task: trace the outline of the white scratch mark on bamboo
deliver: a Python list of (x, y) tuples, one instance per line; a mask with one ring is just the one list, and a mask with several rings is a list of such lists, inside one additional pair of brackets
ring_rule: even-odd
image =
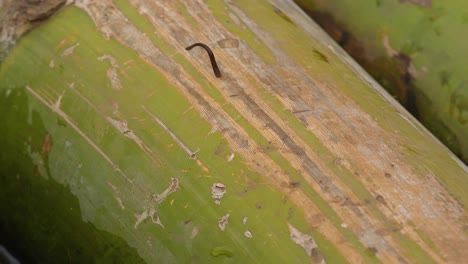
[(171, 183), (169, 187), (160, 194), (155, 194), (151, 195), (151, 198), (147, 205), (142, 213), (138, 214), (134, 214), (137, 219), (135, 223), (134, 228), (136, 229), (140, 223), (141, 223), (149, 217), (151, 218), (153, 223), (157, 224), (164, 228), (164, 226), (160, 220), (158, 214), (157, 216), (156, 211), (155, 207), (156, 207), (164, 201), (169, 195), (177, 190), (179, 186), (179, 181), (175, 178), (171, 178)]
[(136, 135), (128, 126), (128, 124), (126, 120), (119, 121), (108, 116), (107, 115), (106, 120), (110, 123), (126, 137), (130, 139), (138, 145), (148, 157), (150, 157), (152, 161), (156, 164), (160, 164), (161, 162), (160, 160), (156, 158), (152, 150), (145, 144), (143, 140)]
[(113, 190), (115, 194), (114, 197), (123, 211), (125, 209), (125, 205), (124, 207), (122, 200), (119, 196), (120, 192), (118, 188), (114, 185), (112, 183), (108, 182), (108, 184)]
[(224, 184), (220, 183), (214, 183), (212, 186), (211, 191), (212, 197), (217, 205), (220, 205), (221, 203), (221, 199), (224, 195), (226, 192), (226, 187)]
[(98, 57), (98, 60), (102, 62), (105, 60), (107, 60), (111, 63), (112, 67), (117, 68), (119, 68), (119, 66), (116, 59), (111, 56), (112, 55), (105, 54), (102, 56)]
[(113, 167), (115, 171), (119, 172), (125, 179), (131, 183), (133, 182), (119, 167), (116, 163), (111, 160), (109, 156), (92, 141), (73, 121), (70, 117), (59, 108), (60, 106), (61, 95), (55, 104), (51, 103), (46, 100), (40, 95), (30, 87), (26, 84), (26, 90), (32, 94), (37, 99), (45, 105), (55, 113), (65, 120), (66, 123), (71, 127), (86, 141)]
[(109, 55), (105, 54), (97, 59), (102, 62), (105, 60), (107, 60), (110, 62), (111, 66), (106, 72), (108, 78), (111, 83), (112, 88), (116, 90), (121, 90), (123, 87), (120, 80), (117, 70), (119, 66), (116, 59)]
[(224, 215), (218, 223), (218, 227), (222, 230), (220, 231), (224, 231), (226, 227), (229, 222), (229, 220), (228, 220), (230, 216), (230, 214), (228, 213), (225, 215)]
[(144, 106), (141, 107), (160, 125), (173, 139), (190, 157), (192, 159), (196, 159), (196, 154), (198, 151), (193, 152), (176, 136), (162, 121), (153, 114)]
[(199, 231), (199, 226), (197, 225), (198, 226), (194, 226), (192, 229), (191, 235), (190, 238), (193, 239), (198, 235)]
[(232, 154), (228, 157), (227, 162), (230, 162), (234, 159), (235, 155), (234, 153), (230, 153)]
[(58, 109), (60, 108), (61, 104), (61, 103), (63, 96), (64, 93), (62, 93), (58, 98), (55, 104), (54, 105), (55, 108)]
[[(127, 137), (134, 141), (153, 162), (157, 165), (161, 164), (163, 162), (159, 159), (158, 159), (151, 149), (145, 144), (143, 140), (136, 135), (129, 127), (128, 129), (128, 124), (126, 120), (119, 121), (112, 118), (108, 116), (106, 116), (106, 120)], [(105, 114), (96, 107), (88, 98), (81, 94), (78, 90), (74, 88), (74, 81), (67, 86), (84, 101), (98, 113), (102, 116), (105, 116)], [(114, 110), (114, 114), (119, 115), (118, 109)]]
[(293, 242), (302, 247), (308, 256), (312, 258), (313, 262), (313, 263), (317, 263), (324, 264), (326, 263), (324, 258), (318, 247), (318, 246), (313, 238), (309, 235), (304, 234), (302, 233), (297, 229), (289, 223), (287, 223), (290, 233), (290, 237)]
[(135, 215), (137, 218), (137, 220), (134, 226), (135, 230), (138, 226), (138, 225), (149, 217), (151, 218), (153, 223), (157, 224), (164, 228), (165, 228), (160, 219), (158, 215), (155, 215), (156, 211), (154, 208), (150, 208), (149, 210), (146, 210), (140, 214), (135, 214)]
[(64, 52), (60, 55), (63, 57), (66, 57), (72, 54), (73, 53), (75, 48), (80, 45), (80, 43), (76, 43), (76, 44), (70, 47), (63, 51)]

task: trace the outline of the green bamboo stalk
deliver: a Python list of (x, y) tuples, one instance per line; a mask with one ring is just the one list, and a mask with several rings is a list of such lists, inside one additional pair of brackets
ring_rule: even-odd
[[(262, 263), (339, 263), (407, 261), (425, 263), (463, 260), (464, 256), (462, 233), (467, 199), (465, 192), (467, 169), (386, 94), (310, 20), (294, 5), (283, 1), (229, 2), (120, 0), (116, 1), (75, 1), (21, 39), (0, 66), (0, 111), (3, 115), (0, 160), (0, 211), (0, 241), (25, 262), (65, 262), (181, 263), (191, 262)], [(185, 51), (185, 47), (196, 42), (206, 43), (214, 52), (222, 73), (221, 79), (214, 76), (204, 50)]]

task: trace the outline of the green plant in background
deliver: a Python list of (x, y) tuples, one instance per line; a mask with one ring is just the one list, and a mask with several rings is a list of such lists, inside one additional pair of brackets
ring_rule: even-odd
[(377, 80), (435, 135), (466, 163), (468, 162), (468, 68), (466, 62), (468, 55), (468, 38), (466, 34), (468, 27), (468, 3), (462, 0), (447, 1), (425, 0), (399, 1), (395, 0), (385, 1), (343, 0), (338, 1), (304, 0), (295, 0), (299, 5), (316, 21)]

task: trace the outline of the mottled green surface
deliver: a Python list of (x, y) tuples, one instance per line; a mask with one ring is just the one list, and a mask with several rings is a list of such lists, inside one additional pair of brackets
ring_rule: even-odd
[[(23, 38), (0, 68), (0, 105), (4, 137), (0, 138), (1, 211), (9, 213), (0, 215), (0, 232), (8, 232), (8, 238), (0, 242), (20, 253), (20, 258), (37, 262), (86, 263), (93, 259), (103, 263), (140, 263), (142, 258), (145, 262), (245, 263), (255, 261), (266, 263), (304, 263), (308, 258), (303, 249), (290, 240), (287, 222), (292, 223), (304, 232), (308, 232), (300, 210), (284, 199), (283, 195), (270, 188), (260, 176), (253, 172), (237, 157), (229, 163), (225, 160), (232, 152), (220, 133), (209, 134), (211, 127), (163, 77), (134, 53), (112, 40), (105, 40), (84, 12), (75, 8), (66, 8), (51, 20)], [(200, 149), (197, 155), (209, 171), (203, 171), (142, 108), (144, 106), (159, 118), (192, 150)], [(111, 66), (108, 59), (102, 62), (97, 59), (106, 54), (112, 56), (119, 65), (118, 73), (123, 89), (114, 91), (105, 73)], [(345, 260), (327, 240), (314, 232), (321, 251), (330, 262), (341, 262)], [(146, 152), (109, 122), (110, 118), (127, 123), (130, 130), (141, 139), (148, 148)], [(158, 205), (150, 204), (150, 195), (162, 193), (170, 184), (172, 178), (179, 179), (179, 189)], [(219, 207), (211, 198), (210, 188), (215, 181), (227, 185), (227, 191)], [(153, 206), (164, 228), (148, 219), (135, 227), (138, 214)], [(229, 223), (224, 232), (219, 229), (218, 222), (225, 213), (230, 213)], [(79, 43), (71, 54), (65, 57), (63, 51)], [(243, 235), (247, 229), (254, 235), (249, 239)], [(249, 217), (245, 226), (241, 221), (244, 217)]]
[[(70, 188), (52, 179), (47, 179), (35, 173), (37, 164), (32, 159), (31, 154), (40, 152), (42, 141), (47, 132), (40, 114), (36, 111), (28, 109), (28, 97), (23, 89), (10, 90), (7, 96), (3, 89), (0, 98), (0, 111), (3, 116), (2, 123), (8, 125), (0, 139), (1, 150), (0, 155), (0, 212), (0, 244), (4, 245), (24, 263), (90, 263), (94, 262), (109, 263), (140, 263), (142, 260), (135, 249), (128, 246), (126, 241), (108, 232), (99, 230), (91, 223), (83, 220), (78, 199), (70, 192)], [(45, 162), (42, 166), (46, 167), (45, 171), (50, 172), (51, 163)]]

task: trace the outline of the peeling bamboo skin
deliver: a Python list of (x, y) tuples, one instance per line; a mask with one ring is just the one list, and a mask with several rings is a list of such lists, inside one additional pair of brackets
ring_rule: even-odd
[(466, 78), (467, 67), (465, 59), (468, 55), (466, 47), (468, 43), (465, 33), (468, 27), (467, 1), (412, 0), (408, 1), (342, 1), (296, 0), (298, 4), (334, 38), (353, 57), (415, 116), (450, 149), (467, 164), (468, 160), (468, 103), (468, 82)]
[[(467, 197), (463, 190), (467, 185), (467, 168), (455, 159), (406, 113), (373, 86), (372, 81), (357, 69), (317, 27), (293, 6), (285, 2), (153, 1), (77, 1), (22, 39), (2, 65), (0, 71), (0, 97), (6, 136), (1, 138), (1, 209), (12, 214), (0, 216), (0, 226), (18, 246), (14, 248), (29, 260), (63, 262), (71, 259), (81, 262), (102, 256), (102, 262), (152, 263), (200, 262), (230, 262), (297, 263), (326, 261), (331, 263), (388, 262), (426, 263), (459, 262), (467, 257), (464, 251)], [(196, 42), (206, 43), (214, 52), (222, 74), (222, 78), (215, 78), (204, 50), (184, 51), (186, 47)], [(43, 255), (27, 253), (29, 248), (42, 249)], [(28, 219), (43, 223), (37, 229)], [(56, 243), (43, 243), (50, 236)]]

